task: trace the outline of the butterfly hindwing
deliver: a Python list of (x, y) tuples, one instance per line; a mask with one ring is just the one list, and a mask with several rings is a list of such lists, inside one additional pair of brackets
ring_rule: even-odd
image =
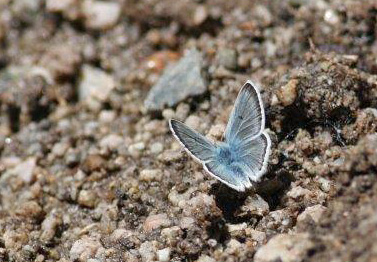
[(227, 165), (223, 163), (217, 158), (214, 160), (204, 164), (204, 168), (205, 168), (207, 172), (217, 179), (234, 189), (241, 192), (245, 190), (245, 188), (250, 188), (251, 184), (244, 167), (236, 163), (231, 165)]
[(251, 140), (245, 140), (241, 141), (239, 145), (236, 149), (236, 153), (238, 156), (240, 162), (244, 163), (247, 167), (248, 171), (246, 171), (248, 176), (252, 181), (257, 182), (266, 171), (267, 167), (268, 160), (270, 153), (271, 140), (269, 136), (266, 132), (262, 132), (259, 136)]

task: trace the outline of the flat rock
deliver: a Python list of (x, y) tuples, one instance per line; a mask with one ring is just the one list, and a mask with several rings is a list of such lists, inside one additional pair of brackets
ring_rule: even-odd
[(161, 77), (155, 85), (150, 90), (144, 103), (147, 110), (154, 111), (163, 110), (165, 106), (171, 107), (191, 96), (203, 94), (207, 88), (203, 77), (202, 76), (202, 56), (197, 50), (191, 49), (178, 63), (173, 66), (166, 69)]

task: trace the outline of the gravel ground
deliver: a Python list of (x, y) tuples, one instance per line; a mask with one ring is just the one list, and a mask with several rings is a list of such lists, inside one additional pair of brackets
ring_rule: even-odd
[[(354, 1), (350, 0), (316, 1), (294, 0), (273, 1), (219, 0), (188, 1), (130, 0), (107, 1), (87, 0), (0, 0), (0, 261), (57, 261), (61, 262), (140, 261), (175, 261), (222, 262), (245, 261), (267, 262), (332, 261), (377, 261), (377, 44), (377, 2), (373, 0)], [(266, 127), (273, 144), (268, 171), (263, 180), (246, 193), (239, 193), (212, 179), (185, 153), (169, 131), (167, 120), (174, 117), (213, 139), (220, 139), (239, 89), (248, 78), (260, 85), (266, 111)]]

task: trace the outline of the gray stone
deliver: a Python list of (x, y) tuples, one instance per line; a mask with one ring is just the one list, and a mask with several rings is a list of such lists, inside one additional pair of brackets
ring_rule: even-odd
[(175, 65), (166, 69), (161, 77), (155, 85), (150, 90), (144, 103), (147, 110), (154, 111), (163, 110), (165, 106), (171, 107), (182, 101), (188, 97), (203, 94), (206, 90), (206, 84), (202, 76), (202, 56), (196, 49), (192, 49)]

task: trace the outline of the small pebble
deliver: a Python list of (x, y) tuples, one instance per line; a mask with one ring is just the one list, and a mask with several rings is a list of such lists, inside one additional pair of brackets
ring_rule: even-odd
[(226, 249), (225, 252), (229, 254), (235, 254), (240, 250), (242, 250), (242, 245), (238, 240), (231, 238), (233, 239), (230, 239), (226, 245)]
[(182, 121), (186, 119), (190, 111), (190, 106), (188, 104), (184, 103), (181, 103), (177, 106), (175, 114), (176, 119)]
[(290, 235), (286, 234), (280, 234), (276, 235), (269, 240), (266, 244), (258, 249), (254, 257), (254, 261), (257, 262), (291, 261), (304, 261), (304, 259), (307, 255), (307, 252), (314, 247), (314, 243), (310, 240), (308, 234), (294, 234)]
[(193, 226), (195, 222), (194, 218), (190, 217), (183, 217), (180, 221), (180, 228), (184, 229), (188, 229)]
[(198, 259), (197, 262), (215, 262), (217, 261), (209, 256), (205, 255), (201, 255)]
[(80, 100), (88, 105), (88, 108), (94, 111), (99, 111), (101, 103), (107, 101), (109, 97), (111, 91), (115, 88), (116, 84), (112, 76), (98, 68), (88, 65), (84, 65), (81, 74), (82, 76), (79, 83), (78, 91)]
[(175, 117), (175, 113), (174, 110), (173, 110), (169, 108), (166, 108), (168, 109), (164, 109), (162, 112), (162, 117), (163, 115), (164, 119), (169, 120), (174, 118)]
[(214, 140), (220, 140), (222, 137), (225, 131), (226, 127), (224, 124), (216, 124), (211, 127), (207, 135), (210, 138)]
[(82, 10), (85, 20), (85, 26), (90, 29), (102, 30), (111, 28), (115, 25), (120, 17), (121, 13), (121, 7), (119, 3), (115, 2), (99, 1), (87, 0), (83, 1)]
[(157, 257), (159, 261), (160, 262), (168, 262), (170, 261), (170, 257), (171, 249), (169, 248), (163, 248), (165, 249), (158, 250), (157, 253)]
[(161, 181), (161, 180), (163, 177), (163, 172), (159, 169), (145, 169), (140, 172), (140, 176), (139, 177), (141, 181), (151, 182), (152, 181)]
[(299, 83), (300, 82), (296, 79), (291, 79), (287, 84), (281, 87), (280, 88), (276, 94), (278, 98), (282, 103), (284, 106), (288, 106), (292, 104), (293, 104), (296, 99), (297, 95), (297, 86)]
[(288, 193), (287, 191), (287, 196), (292, 197), (290, 198), (296, 199), (307, 196), (311, 194), (311, 191), (307, 189), (303, 188), (300, 186), (294, 186)]
[(97, 196), (96, 195), (93, 191), (85, 190), (81, 190), (79, 194), (78, 201), (79, 204), (85, 207), (92, 208), (94, 208), (96, 204), (97, 200)]
[(60, 214), (58, 213), (54, 210), (52, 210), (49, 214), (44, 220), (41, 225), (42, 233), (40, 239), (45, 242), (50, 241), (53, 239), (59, 226), (61, 226), (63, 222)]
[(68, 143), (64, 142), (59, 142), (55, 144), (54, 145), (52, 149), (52, 152), (55, 156), (60, 157), (64, 156), (64, 155), (68, 149), (70, 145)]
[(102, 110), (99, 115), (99, 121), (102, 123), (111, 123), (115, 120), (116, 116), (116, 115), (115, 111), (111, 110)]
[(155, 261), (156, 255), (156, 251), (157, 251), (152, 241), (146, 241), (142, 243), (139, 248), (139, 252), (143, 262)]
[(17, 165), (12, 169), (9, 170), (7, 174), (2, 176), (2, 180), (3, 179), (5, 179), (3, 177), (7, 177), (13, 175), (18, 176), (24, 182), (28, 184), (30, 184), (35, 178), (34, 174), (34, 170), (36, 167), (36, 158), (32, 157), (31, 157), (26, 160), (22, 162)]
[(115, 150), (121, 146), (124, 142), (124, 140), (121, 136), (113, 134), (110, 134), (101, 139), (100, 143), (99, 143), (101, 148), (107, 148), (111, 150)]
[(23, 202), (20, 206), (16, 207), (15, 212), (16, 215), (21, 216), (25, 218), (29, 218), (36, 219), (41, 218), (43, 215), (43, 210), (41, 206), (35, 201), (25, 201), (27, 202)]
[(10, 249), (18, 250), (19, 249), (26, 243), (28, 242), (28, 236), (26, 232), (19, 232), (12, 230), (5, 230), (5, 232), (2, 236), (2, 240), (3, 238), (5, 248)]
[(297, 221), (302, 221), (308, 217), (312, 218), (315, 223), (318, 223), (321, 217), (326, 210), (326, 207), (323, 206), (319, 204), (316, 205), (308, 207), (297, 217)]
[(195, 130), (198, 130), (200, 126), (201, 120), (198, 116), (192, 115), (191, 115), (186, 119), (185, 124), (187, 125), (191, 128)]
[(265, 232), (260, 231), (248, 228), (244, 231), (246, 231), (246, 234), (251, 236), (251, 239), (259, 243), (265, 243), (267, 238)]
[(321, 177), (319, 178), (318, 179), (319, 185), (322, 191), (326, 193), (330, 192), (332, 185), (331, 181), (325, 178)]
[(131, 155), (131, 156), (135, 157), (139, 157), (144, 149), (145, 149), (145, 144), (143, 142), (140, 142), (133, 144), (128, 147), (128, 150)]
[(161, 230), (161, 236), (166, 239), (170, 243), (175, 241), (183, 232), (178, 226), (175, 226), (171, 227), (165, 228)]
[(237, 65), (237, 61), (238, 59), (236, 50), (232, 49), (221, 49), (218, 53), (218, 54), (217, 58), (220, 65), (225, 67), (227, 69), (232, 70), (236, 69)]
[(70, 250), (70, 259), (73, 261), (85, 262), (89, 259), (94, 257), (99, 249), (103, 246), (101, 244), (99, 241), (88, 238), (90, 237), (84, 236), (83, 238), (78, 240), (74, 242)]
[(164, 147), (162, 143), (158, 142), (154, 142), (156, 143), (151, 144), (150, 148), (150, 152), (155, 155), (159, 154), (163, 151)]
[(244, 232), (247, 227), (247, 225), (244, 221), (244, 223), (236, 224), (227, 224), (228, 231), (232, 237), (240, 236), (244, 235)]
[(104, 167), (106, 163), (105, 159), (102, 156), (98, 155), (88, 155), (86, 159), (84, 161), (82, 165), (82, 167), (83, 171), (88, 173), (91, 172), (98, 170)]
[(164, 163), (168, 163), (177, 161), (181, 159), (182, 157), (182, 155), (181, 150), (165, 150), (163, 153), (158, 156), (158, 159), (164, 162)]
[(65, 161), (68, 166), (73, 166), (80, 162), (80, 156), (78, 152), (71, 148), (69, 148), (65, 156)]
[(201, 24), (206, 20), (208, 16), (208, 12), (207, 7), (203, 5), (199, 5), (195, 10), (193, 18), (193, 22), (195, 26), (197, 26)]
[(167, 215), (168, 214), (162, 213), (161, 214), (151, 215), (147, 217), (144, 223), (143, 228), (146, 231), (144, 232), (149, 232), (155, 229), (162, 227), (167, 227), (169, 226), (171, 222)]
[(263, 216), (269, 213), (269, 206), (267, 202), (261, 197), (259, 195), (255, 194), (247, 197), (244, 204), (240, 209), (241, 211), (240, 215), (247, 215), (245, 214), (254, 215)]

